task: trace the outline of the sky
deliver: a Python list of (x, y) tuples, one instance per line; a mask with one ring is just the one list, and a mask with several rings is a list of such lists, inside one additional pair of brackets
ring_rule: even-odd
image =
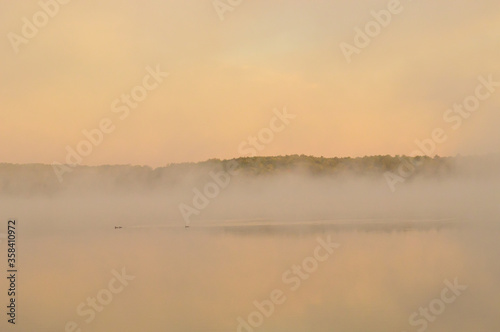
[[(302, 154), (328, 157), (411, 154), (424, 146), (431, 155), (500, 153), (500, 83), (500, 36), (500, 10), (497, 0), (472, 1), (460, 0), (427, 1), (331, 0), (220, 0), (150, 1), (128, 0), (86, 1), (78, 0), (0, 1), (0, 163), (64, 163), (68, 160), (87, 165), (124, 164), (160, 166), (172, 163), (243, 157), (251, 144), (259, 144), (256, 155)], [(284, 110), (295, 116), (282, 124), (272, 119)], [(472, 111), (448, 111), (455, 104), (461, 105), (467, 99)], [(134, 90), (138, 99), (128, 106), (121, 98)], [(97, 131), (92, 140), (83, 133)], [(68, 159), (68, 150), (79, 155)], [(149, 72), (161, 72), (156, 80)], [(357, 51), (346, 56), (346, 48)], [(51, 16), (41, 12), (45, 5)], [(487, 88), (482, 82), (492, 81)]]

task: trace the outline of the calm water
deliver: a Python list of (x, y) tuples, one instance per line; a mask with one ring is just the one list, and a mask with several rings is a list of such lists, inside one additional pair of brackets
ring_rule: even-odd
[[(500, 285), (499, 232), (491, 227), (394, 227), (390, 225), (372, 229), (361, 225), (348, 229), (330, 226), (292, 227), (287, 226), (261, 227), (240, 226), (232, 228), (192, 226), (189, 230), (181, 226), (113, 229), (109, 227), (70, 229), (20, 226), (18, 247), (20, 257), (18, 323), (13, 329), (2, 321), (2, 331), (65, 331), (66, 323), (73, 321), (83, 331), (237, 331), (239, 317), (248, 322), (249, 314), (260, 326), (256, 328), (241, 327), (240, 331), (270, 331), (274, 332), (307, 331), (323, 332), (340, 331), (352, 332), (379, 331), (499, 331)], [(457, 278), (459, 284), (468, 286), (442, 307), (441, 295), (446, 286), (446, 280), (452, 282)], [(435, 306), (425, 328), (422, 319), (418, 326), (410, 326), (410, 315), (431, 304)], [(255, 301), (266, 304), (274, 290), (280, 293), (280, 304), (274, 304), (274, 311), (267, 307), (269, 317), (256, 313)], [(333, 241), (341, 245), (330, 253), (318, 247), (318, 238)], [(113, 273), (122, 271), (135, 279), (119, 283)], [(98, 296), (102, 305), (92, 310), (86, 299)], [(300, 277), (291, 270), (294, 265), (302, 267)], [(323, 261), (313, 258), (316, 252)], [(447, 300), (454, 294), (447, 292)]]

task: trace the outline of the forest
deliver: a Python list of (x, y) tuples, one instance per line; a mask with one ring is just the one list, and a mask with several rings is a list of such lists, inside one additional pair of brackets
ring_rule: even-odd
[(381, 155), (377, 156), (330, 158), (301, 155), (286, 155), (288, 156), (248, 157), (224, 160), (212, 159), (203, 162), (170, 164), (163, 167), (154, 168), (147, 166), (119, 165), (85, 166), (71, 166), (71, 172), (65, 173), (61, 182), (57, 177), (53, 166), (44, 164), (0, 164), (0, 194), (15, 195), (53, 194), (71, 189), (80, 190), (85, 189), (103, 191), (127, 189), (137, 191), (162, 190), (186, 181), (196, 183), (205, 179), (210, 171), (219, 171), (227, 169), (231, 163), (236, 170), (236, 178), (266, 177), (297, 174), (301, 175), (334, 177), (340, 179), (350, 177), (367, 178), (383, 178), (385, 174), (402, 175), (409, 180), (418, 178), (439, 179), (456, 176), (465, 177), (484, 177), (500, 171), (500, 159), (498, 155), (467, 157), (436, 157), (420, 156), (414, 157)]

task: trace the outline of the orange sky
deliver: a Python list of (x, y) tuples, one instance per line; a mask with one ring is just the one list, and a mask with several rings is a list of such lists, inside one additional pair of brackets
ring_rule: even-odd
[[(22, 37), (23, 16), (30, 21), (41, 8), (37, 1), (0, 3), (0, 81), (0, 163), (65, 162), (67, 147), (74, 148), (85, 138), (81, 131), (97, 128), (102, 119), (108, 118), (115, 128), (83, 159), (81, 164), (144, 164), (156, 166), (177, 162), (239, 157), (238, 145), (268, 126), (276, 108), (298, 116), (261, 151), (260, 155), (307, 154), (332, 157), (383, 154), (408, 154), (416, 149), (415, 140), (429, 139), (434, 128), (443, 128), (448, 137), (445, 142), (437, 144), (435, 152), (442, 155), (499, 152), (500, 87), (454, 130), (442, 117), (447, 109), (474, 94), (480, 76), (500, 79), (499, 53), (500, 12), (497, 0), (475, 2), (462, 0), (426, 1), (401, 1), (401, 12), (393, 15), (390, 23), (348, 62), (341, 51), (340, 43), (354, 44), (355, 31), (374, 19), (369, 12), (387, 9), (388, 1), (296, 1), (247, 0), (223, 14), (224, 20), (220, 20), (211, 0), (175, 1), (73, 1), (61, 7), (38, 32), (15, 50), (12, 44), (12, 33)], [(168, 74), (123, 120), (112, 109), (113, 102), (142, 83), (149, 67), (154, 69), (157, 65)]]

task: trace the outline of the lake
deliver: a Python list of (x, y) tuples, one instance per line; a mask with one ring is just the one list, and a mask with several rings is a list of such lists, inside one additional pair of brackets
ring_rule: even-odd
[[(14, 328), (2, 322), (5, 331), (180, 331), (245, 331), (287, 332), (304, 331), (324, 332), (339, 331), (351, 332), (424, 331), (500, 331), (498, 315), (500, 289), (499, 232), (497, 227), (441, 221), (428, 223), (392, 221), (334, 222), (299, 222), (289, 226), (286, 221), (237, 222), (230, 227), (221, 220), (209, 224), (195, 223), (187, 230), (182, 223), (142, 227), (143, 221), (130, 222), (122, 229), (114, 229), (111, 222), (105, 221), (102, 226), (44, 228), (38, 223), (20, 220), (18, 247), (19, 259), (17, 324)], [(71, 221), (53, 220), (51, 225), (67, 225)]]

